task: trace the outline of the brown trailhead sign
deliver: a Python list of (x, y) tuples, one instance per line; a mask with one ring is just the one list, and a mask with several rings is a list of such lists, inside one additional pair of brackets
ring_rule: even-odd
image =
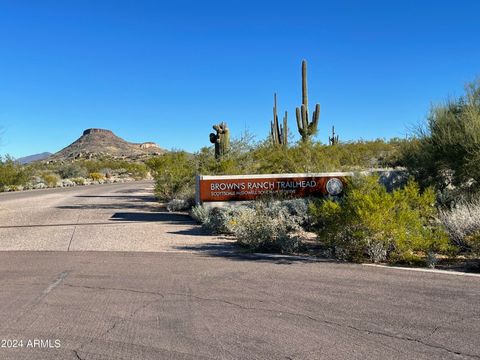
[(253, 200), (263, 196), (274, 195), (280, 195), (288, 197), (307, 197), (311, 196), (340, 195), (343, 191), (345, 180), (345, 176), (351, 175), (347, 173), (327, 173), (325, 174), (295, 174), (261, 175), (229, 176), (199, 176), (197, 180), (197, 202), (215, 202)]

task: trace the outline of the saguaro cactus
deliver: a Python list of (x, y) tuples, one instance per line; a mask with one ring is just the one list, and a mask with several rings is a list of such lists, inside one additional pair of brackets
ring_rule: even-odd
[(308, 100), (307, 77), (307, 65), (306, 60), (302, 60), (302, 104), (300, 108), (298, 106), (296, 109), (296, 117), (298, 129), (303, 141), (307, 141), (312, 136), (316, 133), (319, 119), (320, 115), (320, 104), (316, 104), (311, 121), (309, 120), (308, 107)]
[(331, 138), (329, 135), (329, 144), (332, 145), (338, 144), (339, 140), (339, 136), (337, 135), (335, 135), (335, 129), (333, 125), (332, 128), (332, 134)]
[(215, 145), (215, 157), (218, 159), (224, 155), (228, 152), (230, 137), (230, 132), (225, 121), (221, 123), (213, 126), (213, 128), (217, 133), (210, 133), (210, 142)]
[(271, 121), (271, 136), (273, 145), (278, 145), (287, 146), (288, 140), (288, 133), (287, 118), (288, 114), (286, 110), (283, 120), (283, 126), (279, 124), (277, 112), (277, 102), (276, 93), (274, 93), (273, 121)]

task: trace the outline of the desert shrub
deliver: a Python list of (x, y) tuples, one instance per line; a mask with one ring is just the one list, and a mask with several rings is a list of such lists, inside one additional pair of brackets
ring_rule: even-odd
[(281, 173), (316, 172), (351, 170), (399, 165), (399, 155), (406, 140), (393, 139), (387, 142), (380, 139), (372, 141), (360, 141), (348, 143), (341, 143), (334, 146), (325, 145), (318, 142), (305, 142), (293, 143), (288, 147), (273, 146), (270, 141), (256, 142), (250, 134), (245, 133), (238, 139), (232, 139), (229, 153), (219, 159), (215, 158), (213, 146), (203, 148), (194, 154), (176, 151), (151, 159), (146, 162), (156, 181), (157, 196), (163, 201), (168, 201), (174, 198), (179, 198), (179, 193), (186, 192), (194, 194), (195, 174), (212, 175), (223, 175)]
[(344, 198), (340, 201), (328, 200), (320, 201), (310, 207), (311, 214), (316, 220), (318, 235), (322, 242), (332, 253), (335, 257), (359, 262), (367, 260), (375, 262), (387, 261), (392, 262), (412, 262), (420, 260), (422, 255), (450, 250), (447, 236), (441, 227), (435, 222), (436, 212), (434, 191), (430, 188), (421, 193), (417, 184), (411, 180), (404, 188), (389, 192), (378, 182), (378, 178), (374, 176), (356, 177), (347, 188)]
[(459, 203), (452, 209), (444, 209), (440, 211), (440, 219), (448, 233), (451, 241), (463, 251), (470, 251), (477, 254), (480, 254), (480, 199), (478, 198), (469, 202), (463, 201)]
[(100, 181), (104, 179), (104, 175), (102, 173), (98, 172), (93, 172), (89, 174), (89, 177), (94, 181)]
[(297, 235), (309, 218), (308, 207), (309, 200), (301, 199), (293, 200), (261, 200), (236, 206), (217, 207), (209, 208), (202, 206), (196, 206), (192, 208), (191, 213), (192, 217), (202, 224), (205, 229), (215, 234), (234, 234), (239, 244), (253, 250), (269, 251), (287, 253), (295, 252), (299, 249), (300, 243)]
[(22, 186), (26, 184), (29, 178), (30, 173), (26, 168), (19, 164), (14, 161), (11, 157), (7, 156), (3, 160), (0, 156), (0, 191), (4, 191), (7, 186)]
[(257, 201), (251, 208), (245, 207), (235, 215), (232, 221), (232, 226), (233, 232), (239, 244), (255, 251), (263, 251), (287, 253), (292, 253), (299, 249), (300, 243), (297, 234), (301, 229), (298, 217), (292, 216), (288, 212), (287, 207), (280, 204), (272, 204), (267, 202)]
[(480, 191), (480, 139), (480, 79), (475, 82), (467, 85), (465, 95), (457, 99), (451, 100), (444, 104), (436, 106), (432, 109), (425, 127), (418, 129), (416, 137), (403, 149), (403, 160), (411, 172), (425, 186), (434, 185), (441, 191), (452, 186), (467, 192)]
[(179, 211), (184, 211), (189, 210), (192, 206), (195, 200), (191, 199), (173, 199), (168, 202), (166, 206), (168, 211), (172, 212)]
[(147, 165), (141, 162), (130, 161), (124, 160), (112, 159), (104, 158), (106, 159), (84, 160), (80, 160), (74, 163), (78, 166), (85, 169), (86, 173), (101, 173), (105, 175), (121, 174), (133, 176), (132, 177), (137, 180), (144, 179), (148, 173), (148, 169)]
[(24, 190), (24, 186), (20, 185), (11, 185), (4, 187), (4, 191), (10, 191), (8, 192), (16, 191), (20, 191)]
[(58, 175), (53, 173), (47, 172), (43, 172), (40, 176), (44, 183), (49, 187), (56, 187), (60, 179)]
[(78, 178), (73, 178), (72, 181), (77, 185), (85, 185), (86, 180), (84, 179), (86, 178), (80, 177)]
[(400, 154), (405, 141), (394, 139), (388, 142), (380, 139), (370, 141), (360, 141), (344, 143), (340, 143), (334, 146), (325, 145), (318, 142), (301, 142), (293, 145), (287, 148), (275, 146), (272, 146), (269, 142), (265, 142), (259, 145), (253, 150), (251, 155), (255, 160), (255, 169), (256, 173), (283, 173), (316, 172), (365, 169), (372, 168), (395, 166), (400, 165)]
[(289, 200), (284, 200), (278, 203), (287, 210), (287, 214), (291, 217), (295, 217), (295, 221), (300, 225), (307, 227), (309, 227), (311, 223), (311, 217), (309, 211), (309, 205), (312, 200), (310, 199), (291, 199)]
[(62, 179), (73, 178), (87, 177), (87, 170), (78, 163), (69, 163), (67, 164), (61, 164), (56, 170), (56, 172)]
[(480, 256), (480, 231), (471, 234), (465, 237), (464, 241), (469, 247), (471, 253), (476, 256)]
[(406, 145), (406, 140), (393, 139), (387, 142), (380, 139), (369, 141), (361, 141), (342, 143), (332, 146), (325, 145), (318, 142), (305, 142), (293, 143), (288, 147), (273, 146), (269, 140), (257, 143), (256, 144), (248, 134), (237, 140), (232, 142), (233, 146), (229, 154), (219, 160), (215, 159), (212, 147), (202, 149), (194, 155), (197, 173), (214, 175), (231, 174), (295, 173), (302, 172), (317, 172), (347, 170), (353, 170), (394, 166), (401, 165), (401, 159), (402, 150)]
[(191, 197), (194, 192), (195, 180), (195, 168), (193, 156), (183, 151), (173, 151), (149, 160), (147, 163), (153, 174), (156, 181), (155, 192), (158, 198), (163, 201), (168, 201), (175, 198), (184, 199), (187, 197)]
[(214, 234), (233, 234), (233, 227), (235, 223), (238, 213), (244, 210), (243, 207), (226, 206), (224, 207), (215, 207), (208, 209), (205, 220), (203, 221), (202, 226), (208, 231)]
[(209, 214), (209, 210), (207, 207), (200, 205), (196, 205), (191, 208), (190, 212), (190, 216), (199, 223), (202, 224), (207, 220)]

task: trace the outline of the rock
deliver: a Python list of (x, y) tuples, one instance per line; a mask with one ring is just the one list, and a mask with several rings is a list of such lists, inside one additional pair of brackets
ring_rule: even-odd
[(37, 183), (33, 185), (33, 189), (45, 189), (49, 187), (45, 184), (46, 183), (40, 182), (38, 183)]

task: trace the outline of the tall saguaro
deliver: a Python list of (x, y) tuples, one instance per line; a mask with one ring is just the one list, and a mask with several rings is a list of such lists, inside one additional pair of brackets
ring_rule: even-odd
[(213, 128), (217, 133), (210, 133), (209, 138), (210, 138), (210, 142), (214, 144), (215, 148), (215, 158), (219, 159), (228, 152), (229, 145), (230, 139), (230, 131), (225, 121), (213, 126)]
[(317, 103), (310, 122), (309, 120), (308, 105), (308, 99), (307, 76), (307, 64), (306, 60), (302, 60), (302, 103), (301, 107), (296, 107), (296, 117), (298, 130), (302, 138), (302, 141), (308, 141), (310, 137), (316, 134), (320, 115), (320, 104)]
[(277, 98), (275, 92), (274, 96), (273, 119), (271, 123), (271, 136), (273, 145), (278, 145), (287, 146), (288, 140), (288, 134), (287, 117), (288, 115), (286, 110), (283, 120), (283, 126), (279, 124), (277, 110)]

